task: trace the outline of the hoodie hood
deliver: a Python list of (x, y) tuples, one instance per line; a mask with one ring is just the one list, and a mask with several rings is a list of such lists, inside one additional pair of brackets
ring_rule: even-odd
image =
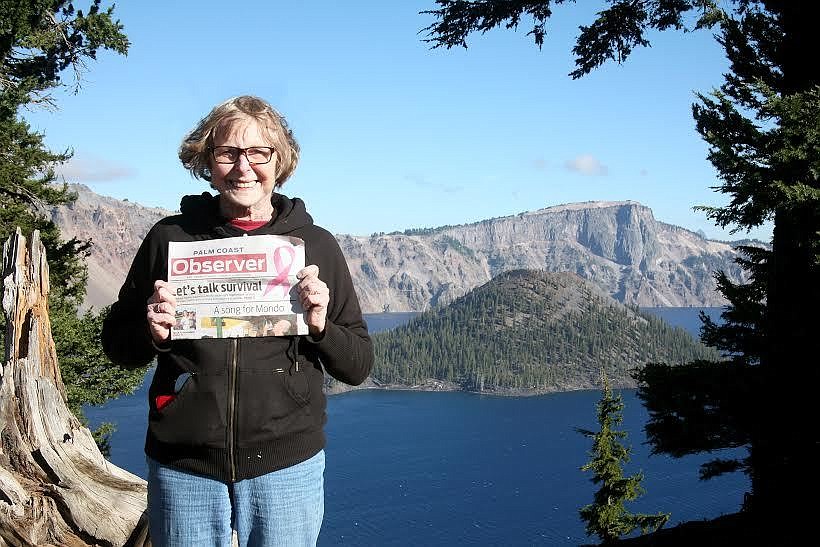
[[(222, 217), (219, 210), (219, 196), (213, 196), (208, 192), (204, 192), (200, 195), (187, 195), (181, 199), (180, 210), (182, 215), (188, 222), (202, 223), (227, 236), (240, 235), (245, 232), (231, 225), (228, 220)], [(302, 228), (313, 225), (313, 219), (306, 210), (305, 202), (298, 198), (291, 198), (274, 192), (271, 201), (276, 215), (264, 226), (256, 230), (263, 230), (265, 234), (285, 235)], [(248, 233), (255, 233), (255, 229)]]

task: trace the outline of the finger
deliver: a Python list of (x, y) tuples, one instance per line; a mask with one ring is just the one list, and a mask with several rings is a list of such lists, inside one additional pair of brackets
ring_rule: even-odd
[(155, 324), (150, 326), (150, 333), (155, 342), (161, 343), (169, 339), (170, 335), (171, 327), (169, 326), (157, 325)]
[(308, 293), (304, 295), (304, 299), (308, 301), (313, 305), (320, 304), (326, 304), (329, 300), (329, 294), (326, 292), (314, 292), (312, 293)]
[(308, 309), (305, 315), (305, 323), (306, 321), (310, 334), (317, 335), (325, 330), (326, 322), (326, 308), (318, 306)]
[(325, 294), (329, 294), (329, 289), (327, 285), (319, 280), (318, 280), (302, 285), (301, 284), (298, 288), (300, 295), (310, 295)]
[(163, 325), (172, 326), (176, 323), (175, 312), (176, 310), (174, 304), (167, 302), (155, 302), (147, 304), (147, 318), (150, 325)]
[[(155, 316), (155, 317), (149, 319), (149, 326), (151, 330), (159, 331), (164, 330), (171, 329), (175, 325), (175, 321), (173, 316)], [(167, 320), (168, 317), (172, 320)]]
[(299, 271), (296, 275), (297, 279), (303, 279), (312, 277), (313, 278), (318, 278), (319, 270), (318, 266), (314, 265), (309, 265)]
[(314, 288), (319, 287), (327, 287), (326, 283), (318, 277), (310, 276), (311, 277), (306, 277), (299, 281), (298, 286), (301, 288), (299, 289), (310, 286)]
[(157, 291), (162, 288), (166, 288), (170, 291), (171, 287), (170, 283), (164, 280), (159, 279), (154, 282), (154, 290)]
[(152, 329), (151, 332), (151, 336), (155, 343), (159, 344), (164, 343), (169, 339), (170, 333), (169, 329), (158, 330)]
[(314, 311), (317, 307), (322, 309), (326, 308), (329, 302), (329, 295), (325, 294), (308, 294), (303, 296), (302, 300), (303, 308), (307, 310)]
[(165, 289), (170, 293), (170, 287), (169, 283), (163, 280), (155, 280), (153, 287), (154, 291), (153, 292), (152, 297), (155, 298), (159, 295), (161, 290)]
[(176, 304), (176, 299), (173, 291), (173, 287), (167, 282), (162, 280), (156, 280), (154, 283), (154, 293), (148, 298), (148, 304), (165, 301), (170, 302), (175, 308)]
[(323, 320), (326, 316), (327, 308), (323, 307), (317, 305), (306, 309), (306, 314), (305, 318), (306, 322), (310, 323), (314, 322), (318, 320)]
[(166, 305), (162, 301), (158, 301), (149, 305), (149, 311), (153, 313), (154, 316), (159, 317), (170, 313)]
[(170, 288), (163, 287), (158, 290), (159, 302), (169, 302), (174, 308), (176, 305), (176, 298)]
[(330, 292), (326, 284), (318, 280), (312, 282), (304, 284), (299, 286), (300, 293), (304, 295), (309, 294), (326, 294)]
[(176, 300), (173, 288), (167, 281), (161, 280), (156, 280), (154, 284), (154, 295), (155, 301), (166, 301), (175, 306), (176, 304)]

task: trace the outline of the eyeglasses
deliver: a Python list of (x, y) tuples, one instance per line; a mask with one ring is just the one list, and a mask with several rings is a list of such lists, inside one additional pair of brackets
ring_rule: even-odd
[(275, 149), (271, 147), (256, 147), (242, 148), (230, 146), (217, 146), (210, 149), (215, 162), (221, 164), (233, 164), (237, 162), (243, 153), (250, 164), (265, 164), (271, 161)]

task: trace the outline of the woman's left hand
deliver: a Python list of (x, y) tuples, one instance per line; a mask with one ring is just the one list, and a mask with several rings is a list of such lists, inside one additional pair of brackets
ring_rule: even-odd
[(305, 314), (305, 318), (310, 334), (315, 338), (321, 337), (325, 330), (327, 309), (329, 302), (329, 288), (319, 277), (319, 268), (315, 265), (308, 265), (297, 273), (296, 277), (300, 279), (297, 288)]

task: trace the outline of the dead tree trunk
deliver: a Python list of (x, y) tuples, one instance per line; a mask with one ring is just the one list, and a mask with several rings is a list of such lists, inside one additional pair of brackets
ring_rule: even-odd
[(69, 410), (52, 337), (47, 307), (49, 277), (45, 254), (38, 232), (33, 233), (29, 246), (19, 229), (3, 247), (3, 308), (6, 319), (5, 354), (0, 373), (0, 546), (10, 545), (101, 546), (149, 545), (144, 514), (146, 506), (146, 483), (138, 477), (113, 465), (102, 457), (90, 433)]

